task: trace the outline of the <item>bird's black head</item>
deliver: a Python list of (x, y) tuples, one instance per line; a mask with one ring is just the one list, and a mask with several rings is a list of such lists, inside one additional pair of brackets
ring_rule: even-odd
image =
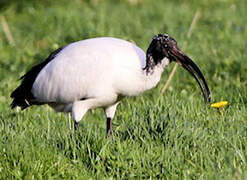
[(147, 66), (150, 66), (152, 70), (152, 68), (161, 63), (164, 58), (168, 58), (171, 63), (173, 61), (179, 64), (191, 74), (196, 80), (200, 87), (202, 91), (204, 96), (205, 102), (210, 102), (210, 92), (206, 81), (202, 73), (198, 67), (184, 52), (179, 49), (177, 43), (175, 39), (166, 34), (159, 34), (155, 36), (154, 36), (151, 42), (147, 51)]
[(155, 64), (161, 63), (162, 59), (167, 58), (171, 61), (173, 60), (169, 55), (170, 52), (169, 51), (175, 47), (177, 47), (177, 42), (171, 37), (170, 37), (166, 34), (158, 34), (153, 37), (152, 42), (151, 42), (147, 51), (147, 55), (151, 55), (153, 58)]

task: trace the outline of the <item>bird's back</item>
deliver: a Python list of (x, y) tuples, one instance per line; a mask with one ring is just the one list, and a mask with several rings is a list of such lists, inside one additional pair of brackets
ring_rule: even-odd
[(132, 43), (119, 39), (107, 37), (108, 38), (97, 38), (79, 41), (68, 45), (56, 55), (56, 57), (43, 67), (35, 79), (31, 91), (34, 97), (40, 102), (54, 102), (69, 103), (81, 99), (106, 95), (110, 93), (124, 93), (123, 85), (130, 86), (136, 78), (138, 79), (143, 67), (145, 66), (145, 53), (138, 47)]

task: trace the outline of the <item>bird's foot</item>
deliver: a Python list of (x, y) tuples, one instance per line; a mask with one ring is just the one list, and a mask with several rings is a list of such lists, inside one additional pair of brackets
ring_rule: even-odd
[(79, 127), (79, 122), (76, 122), (75, 120), (74, 125), (74, 130), (77, 131)]
[(107, 131), (107, 135), (108, 137), (112, 137), (113, 133), (112, 129)]

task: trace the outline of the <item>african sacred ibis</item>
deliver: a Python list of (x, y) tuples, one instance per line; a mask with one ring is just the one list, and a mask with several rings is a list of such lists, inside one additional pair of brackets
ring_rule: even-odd
[(178, 48), (177, 43), (174, 39), (166, 34), (159, 34), (154, 36), (147, 50), (146, 54), (141, 48), (130, 42), (116, 38), (108, 37), (93, 38), (72, 43), (51, 53), (49, 57), (41, 63), (33, 67), (25, 75), (21, 77), (21, 84), (12, 93), (10, 97), (14, 99), (10, 107), (14, 108), (18, 106), (24, 109), (32, 105), (38, 105), (47, 104), (59, 112), (72, 112), (72, 116), (75, 121), (76, 128), (85, 114), (88, 110), (100, 107), (104, 107), (107, 120), (107, 134), (112, 134), (112, 122), (120, 97), (131, 96), (137, 96), (145, 91), (155, 87), (160, 80), (163, 70), (173, 61), (179, 64), (184, 68), (195, 78), (201, 89), (206, 102), (210, 102), (210, 92), (206, 80), (197, 65), (185, 54)]

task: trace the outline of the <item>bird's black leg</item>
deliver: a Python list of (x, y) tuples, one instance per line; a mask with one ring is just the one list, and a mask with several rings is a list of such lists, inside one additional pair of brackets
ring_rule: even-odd
[(106, 126), (107, 127), (106, 132), (108, 136), (112, 136), (113, 133), (112, 128), (112, 118), (107, 117), (107, 121)]
[(74, 130), (78, 130), (79, 126), (79, 122), (75, 121), (74, 122)]
[(116, 109), (116, 108), (118, 104), (118, 102), (116, 102), (116, 103), (112, 105), (107, 107), (106, 109), (105, 107), (105, 112), (107, 120), (106, 125), (106, 132), (108, 136), (112, 136), (113, 132), (112, 127), (112, 123)]

